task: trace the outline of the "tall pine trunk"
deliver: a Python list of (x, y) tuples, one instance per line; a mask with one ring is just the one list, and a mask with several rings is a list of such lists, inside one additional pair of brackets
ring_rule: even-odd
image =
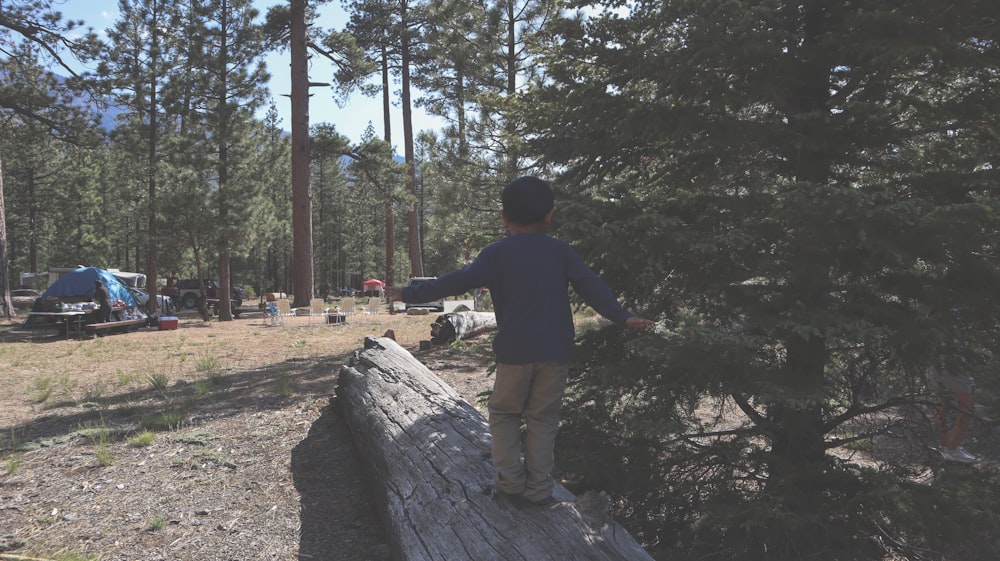
[[(226, 74), (221, 74), (218, 86), (217, 107), (220, 112), (218, 158), (218, 211), (220, 230), (218, 241), (219, 263), (218, 311), (220, 321), (233, 321), (230, 300), (231, 290), (230, 273), (230, 247), (232, 240), (229, 211), (230, 200), (229, 191), (229, 157), (228, 144), (233, 131), (232, 114), (228, 105), (227, 93), (229, 88)], [(229, 60), (229, 50), (227, 30), (229, 26), (228, 15), (228, 7), (224, 1), (221, 13), (221, 27), (223, 31), (220, 35), (222, 60)]]
[[(507, 46), (506, 61), (507, 97), (512, 100), (516, 94), (517, 80), (517, 53), (516, 30), (517, 22), (515, 8), (515, 2), (508, 2), (506, 6), (507, 14)], [(507, 172), (510, 180), (519, 176), (518, 155), (512, 151), (507, 156)], [(505, 122), (504, 126), (509, 139), (516, 139), (517, 131), (515, 122), (508, 118)]]
[[(410, 82), (410, 66), (411, 62), (410, 43), (408, 24), (407, 3), (403, 1), (401, 11), (401, 90), (403, 117), (404, 155), (407, 168), (407, 178), (406, 188), (416, 202), (416, 177)], [(421, 245), (419, 217), (414, 202), (407, 211), (409, 254), (411, 265), (411, 276), (418, 277), (423, 275), (422, 249)]]
[[(157, 268), (157, 247), (158, 231), (156, 223), (156, 202), (157, 184), (156, 180), (157, 166), (157, 102), (158, 59), (159, 47), (158, 4), (153, 3), (152, 49), (153, 56), (151, 62), (148, 151), (148, 216), (147, 265), (146, 269), (147, 281), (146, 289), (149, 295), (148, 308), (151, 313), (158, 314), (157, 290), (158, 275)], [(138, 254), (136, 267), (138, 270)]]
[(8, 265), (9, 261), (7, 250), (7, 240), (4, 195), (3, 184), (3, 173), (2, 160), (0, 160), (0, 315), (7, 318), (11, 318), (15, 316), (15, 312), (11, 300), (10, 294), (9, 269)]
[(308, 70), (308, 56), (306, 50), (305, 0), (291, 0), (291, 43), (290, 47), (291, 65), (292, 153), (292, 205), (294, 272), (294, 306), (307, 306), (314, 292), (314, 274), (312, 232), (312, 199), (309, 163)]
[[(825, 426), (823, 412), (826, 397), (830, 392), (826, 386), (825, 371), (829, 357), (825, 337), (817, 327), (813, 333), (789, 332), (783, 337), (786, 353), (786, 362), (780, 380), (787, 392), (769, 411), (771, 426), (771, 455), (769, 489), (790, 511), (805, 514), (815, 511), (823, 502), (822, 473), (825, 469)], [(805, 5), (804, 39), (801, 48), (802, 58), (797, 90), (789, 105), (791, 127), (803, 141), (798, 153), (796, 178), (804, 190), (829, 184), (831, 173), (830, 153), (825, 143), (823, 116), (829, 99), (830, 85), (826, 69), (830, 67), (818, 46), (824, 30), (824, 10), (819, 2)], [(809, 257), (825, 250), (810, 240), (793, 246), (800, 258), (790, 260), (787, 301), (798, 303), (812, 318), (819, 317), (833, 288), (826, 265)]]
[[(384, 204), (386, 226), (385, 271), (384, 281), (390, 284), (394, 284), (394, 254), (395, 250), (394, 237), (394, 202), (393, 197), (394, 187), (389, 185)], [(391, 130), (389, 88), (389, 76), (388, 55), (383, 44), (381, 61), (384, 137), (387, 144), (391, 145)]]

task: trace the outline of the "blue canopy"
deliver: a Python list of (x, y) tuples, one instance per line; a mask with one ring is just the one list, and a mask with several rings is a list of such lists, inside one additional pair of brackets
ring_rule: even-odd
[(92, 267), (87, 267), (74, 270), (63, 275), (44, 292), (42, 299), (53, 296), (63, 299), (94, 299), (94, 280), (100, 280), (106, 286), (113, 301), (120, 300), (128, 307), (139, 307), (139, 303), (127, 286), (111, 273), (103, 269)]

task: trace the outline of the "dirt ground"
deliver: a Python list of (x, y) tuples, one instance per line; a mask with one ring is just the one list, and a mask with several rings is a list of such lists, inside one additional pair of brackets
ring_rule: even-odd
[(492, 384), (483, 355), (446, 348), (418, 351), (420, 341), (429, 339), (433, 316), (353, 315), (344, 326), (324, 325), (315, 317), (286, 318), (284, 327), (265, 327), (261, 313), (253, 311), (232, 322), (206, 322), (185, 314), (174, 332), (148, 329), (96, 338), (78, 339), (23, 329), (21, 319), (0, 325), (0, 559), (99, 560), (265, 560), (359, 561), (387, 559), (389, 550), (335, 395), (338, 371), (367, 336), (381, 336), (391, 329), (397, 340), (471, 402)]

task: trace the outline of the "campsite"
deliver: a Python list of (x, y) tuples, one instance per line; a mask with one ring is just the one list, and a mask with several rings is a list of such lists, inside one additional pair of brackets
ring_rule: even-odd
[(355, 314), (343, 325), (327, 326), (305, 317), (289, 318), (284, 327), (264, 327), (262, 313), (253, 312), (234, 322), (205, 321), (188, 310), (175, 331), (147, 329), (96, 339), (33, 338), (21, 328), (22, 317), (0, 323), (0, 360), (7, 366), (0, 384), (0, 459), (0, 554), (56, 560), (195, 559), (320, 559), (342, 561), (385, 558), (387, 547), (334, 395), (338, 367), (361, 345), (365, 336), (381, 336), (391, 328), (400, 344), (409, 348), (470, 401), (491, 384), (486, 365), (476, 355), (444, 347), (418, 352), (419, 341), (430, 338), (429, 316)]
[[(81, 336), (85, 334), (94, 335), (125, 331), (150, 324), (149, 317), (133, 291), (110, 271), (95, 267), (79, 267), (66, 272), (48, 287), (31, 306), (25, 325), (33, 330), (55, 328), (59, 330), (68, 338), (72, 335)], [(98, 316), (98, 303), (95, 296), (95, 282), (100, 282), (107, 288), (112, 304), (108, 323)]]

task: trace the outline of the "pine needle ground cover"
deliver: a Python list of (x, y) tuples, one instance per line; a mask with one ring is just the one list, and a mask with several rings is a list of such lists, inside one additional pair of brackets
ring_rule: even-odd
[[(348, 561), (386, 558), (388, 549), (368, 495), (364, 476), (334, 396), (338, 369), (367, 336), (381, 336), (391, 328), (402, 345), (415, 350), (430, 332), (428, 316), (352, 316), (346, 325), (327, 326), (305, 317), (287, 318), (285, 327), (264, 327), (261, 315), (249, 312), (234, 322), (205, 322), (183, 314), (177, 331), (144, 330), (94, 339), (70, 340), (52, 335), (37, 339), (19, 329), (22, 321), (0, 324), (0, 493), (0, 554), (57, 560), (194, 559), (328, 559)], [(422, 354), (444, 377), (453, 374), (456, 389), (488, 379), (479, 359), (468, 361), (444, 348)]]

